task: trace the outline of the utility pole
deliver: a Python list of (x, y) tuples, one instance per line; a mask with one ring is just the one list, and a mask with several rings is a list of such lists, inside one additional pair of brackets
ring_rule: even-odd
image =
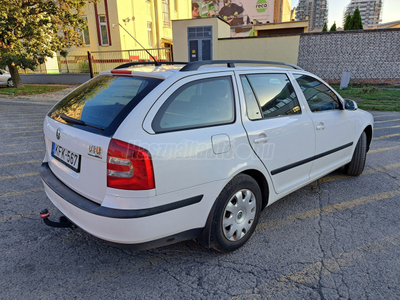
[(160, 40), (159, 35), (159, 26), (158, 9), (158, 5), (157, 0), (154, 0), (154, 7), (155, 15), (156, 35), (156, 45), (158, 52), (158, 59), (160, 59), (160, 52), (159, 47), (160, 49), (159, 40)]

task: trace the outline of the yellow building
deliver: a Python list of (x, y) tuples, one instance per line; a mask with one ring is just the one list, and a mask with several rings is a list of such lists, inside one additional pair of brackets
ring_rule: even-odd
[[(82, 32), (84, 47), (69, 47), (67, 57), (70, 70), (87, 60), (87, 50), (93, 54), (94, 64), (102, 65), (100, 69), (95, 70), (95, 72), (111, 68), (116, 64), (131, 61), (139, 61), (148, 60), (149, 56), (138, 43), (147, 49), (152, 49), (151, 54), (159, 60), (170, 60), (172, 54), (163, 48), (170, 48), (172, 44), (172, 20), (187, 19), (192, 17), (191, 0), (100, 0), (98, 4), (88, 3), (82, 16), (87, 20), (87, 28)], [(61, 71), (66, 71), (67, 65), (64, 58), (59, 58)]]
[(292, 21), (291, 10), (292, 10), (291, 6), (292, 2), (291, 0), (274, 0), (274, 11), (273, 22), (275, 23)]
[[(142, 48), (147, 49), (157, 60), (166, 61), (174, 59), (172, 48), (172, 20), (185, 20), (193, 18), (192, 5), (203, 6), (211, 3), (218, 8), (219, 15), (224, 5), (224, 0), (211, 1), (207, 0), (100, 0), (98, 4), (88, 3), (83, 15), (87, 22), (87, 28), (82, 32), (84, 47), (69, 47), (67, 58), (58, 57), (58, 64), (61, 72), (89, 72), (88, 51), (90, 51), (94, 73), (113, 68), (123, 63), (150, 60), (149, 54)], [(247, 21), (254, 18), (258, 19), (257, 24), (264, 25), (270, 29), (268, 25), (277, 24), (279, 28), (273, 28), (282, 31), (280, 27), (282, 22), (290, 21), (291, 5), (291, 0), (235, 0), (231, 2), (246, 8), (241, 19), (245, 21), (246, 25), (231, 26), (230, 35), (235, 36), (263, 35), (264, 28), (257, 28)]]
[(237, 38), (231, 36), (231, 27), (229, 23), (221, 18), (199, 18), (201, 19), (181, 20), (173, 21), (174, 60), (179, 61), (224, 60), (252, 60), (279, 61), (293, 64), (297, 64), (301, 34), (308, 31), (308, 21), (301, 21), (276, 23), (258, 24), (251, 24), (248, 30), (254, 32), (254, 36), (241, 37)]
[[(117, 51), (124, 50), (141, 49), (141, 47), (130, 35), (130, 34), (146, 49), (171, 47), (172, 41), (172, 29), (171, 20), (188, 19), (192, 17), (192, 6), (193, 0), (102, 0), (97, 4), (89, 3), (85, 9), (83, 17), (87, 20), (88, 27), (83, 33), (84, 47), (72, 47), (67, 51), (72, 55), (86, 55), (87, 51)], [(291, 4), (291, 0), (268, 0), (268, 4), (273, 8), (273, 20), (270, 22), (285, 22), (290, 21)], [(255, 1), (242, 0), (243, 4), (252, 3)], [(199, 3), (203, 1), (197, 0)]]

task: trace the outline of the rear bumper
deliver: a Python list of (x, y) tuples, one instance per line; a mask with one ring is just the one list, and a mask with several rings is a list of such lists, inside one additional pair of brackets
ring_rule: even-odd
[(193, 222), (191, 215), (197, 210), (196, 206), (201, 206), (202, 195), (184, 199), (159, 206), (143, 209), (117, 209), (102, 206), (84, 197), (72, 190), (58, 179), (51, 170), (47, 162), (41, 165), (40, 173), (45, 189), (47, 195), (56, 207), (69, 219), (84, 230), (97, 237), (113, 243), (121, 244), (125, 247), (141, 250), (175, 243), (184, 240), (195, 238), (201, 233), (202, 227), (197, 225)]

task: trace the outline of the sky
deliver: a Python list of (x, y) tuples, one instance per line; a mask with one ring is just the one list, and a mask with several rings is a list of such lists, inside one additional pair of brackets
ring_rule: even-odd
[[(350, 2), (350, 0), (328, 0), (328, 28), (333, 25), (334, 22), (336, 22), (337, 27), (343, 27), (342, 22), (343, 24), (343, 13), (345, 8)], [(388, 22), (400, 20), (400, 0), (383, 0), (383, 11), (381, 16), (382, 18), (382, 23), (386, 23)], [(297, 6), (299, 1), (297, 0), (292, 0), (292, 8)]]

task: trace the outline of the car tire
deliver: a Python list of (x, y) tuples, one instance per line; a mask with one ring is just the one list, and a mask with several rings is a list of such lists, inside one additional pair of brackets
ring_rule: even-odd
[(345, 166), (345, 170), (348, 175), (355, 176), (359, 176), (363, 172), (365, 164), (366, 159), (367, 145), (367, 139), (366, 134), (367, 133), (363, 132), (360, 137), (356, 146), (351, 162)]
[(7, 80), (7, 87), (14, 87), (13, 81), (11, 78)]
[(244, 245), (253, 233), (258, 222), (261, 209), (262, 197), (260, 188), (256, 181), (250, 176), (243, 174), (239, 174), (230, 181), (221, 192), (216, 201), (216, 204), (211, 225), (211, 247), (221, 252), (230, 252), (235, 250)]

